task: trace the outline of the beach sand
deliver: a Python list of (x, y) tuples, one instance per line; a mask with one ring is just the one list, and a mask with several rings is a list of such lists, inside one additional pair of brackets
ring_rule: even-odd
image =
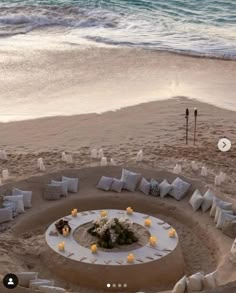
[[(10, 182), (24, 180), (19, 183), (10, 183), (1, 189), (3, 194), (15, 185), (27, 190), (34, 189), (33, 208), (17, 218), (13, 223), (3, 225), (1, 252), (1, 274), (11, 271), (23, 271), (28, 270), (39, 271), (42, 277), (55, 279), (57, 284), (76, 292), (95, 292), (90, 288), (79, 288), (60, 279), (42, 264), (49, 255), (53, 257), (45, 244), (44, 233), (49, 224), (55, 220), (68, 214), (75, 205), (79, 204), (79, 210), (99, 208), (125, 208), (132, 205), (138, 211), (152, 214), (165, 220), (176, 228), (179, 235), (186, 265), (186, 274), (189, 275), (200, 270), (208, 273), (218, 269), (222, 271), (218, 274), (219, 285), (236, 280), (234, 267), (228, 261), (229, 251), (233, 241), (216, 229), (209, 214), (193, 213), (188, 203), (193, 188), (184, 201), (178, 202), (170, 198), (162, 200), (158, 198), (146, 197), (140, 193), (131, 194), (126, 192), (119, 195), (100, 192), (95, 187), (98, 180), (102, 175), (119, 177), (123, 166), (140, 172), (147, 178), (154, 177), (160, 179), (166, 177), (171, 181), (177, 176), (164, 172), (171, 171), (176, 163), (181, 163), (183, 170), (182, 174), (190, 180), (195, 180), (193, 186), (204, 192), (210, 185), (218, 196), (233, 203), (236, 209), (235, 191), (236, 183), (236, 151), (235, 147), (236, 131), (235, 112), (218, 108), (213, 106), (182, 97), (168, 100), (148, 103), (102, 114), (93, 114), (64, 117), (55, 117), (26, 121), (6, 123), (0, 125), (1, 140), (0, 149), (6, 148), (9, 160), (1, 163), (1, 169), (8, 168), (11, 176)], [(78, 176), (81, 180), (81, 188), (78, 200), (77, 195), (53, 203), (42, 200), (42, 186), (52, 178), (60, 178), (61, 173), (70, 176)], [(101, 160), (91, 159), (90, 154), (91, 148), (102, 148), (108, 159), (113, 158), (120, 167), (99, 167)], [(218, 140), (225, 136), (232, 140), (232, 149), (226, 153), (220, 152), (217, 147)], [(185, 146), (185, 121), (184, 114), (187, 107), (191, 110), (189, 145)], [(193, 145), (193, 107), (197, 107), (199, 112), (198, 122), (197, 145)], [(191, 160), (196, 160), (200, 167), (207, 166), (209, 174), (206, 178), (200, 176), (200, 171), (194, 173), (191, 169)], [(220, 187), (214, 187), (214, 176), (221, 171), (226, 172), (227, 176), (226, 182)], [(37, 170), (36, 161), (38, 157), (43, 157), (47, 173), (58, 172), (53, 175), (45, 175)], [(61, 161), (61, 151), (72, 153), (75, 162), (69, 165)], [(144, 162), (135, 162), (136, 154), (141, 148), (144, 152)], [(151, 288), (150, 292), (170, 289), (174, 284), (170, 284), (164, 288)], [(33, 175), (40, 176), (26, 180)], [(10, 246), (11, 254), (7, 254)]]
[[(77, 204), (79, 210), (113, 208), (124, 209), (128, 206), (133, 206), (135, 210), (162, 218), (175, 227), (180, 237), (180, 241), (185, 261), (185, 269), (187, 276), (202, 269), (206, 273), (219, 270), (218, 279), (219, 285), (236, 280), (235, 269), (228, 260), (229, 251), (233, 241), (216, 229), (208, 214), (193, 213), (188, 201), (193, 191), (193, 187), (184, 201), (178, 202), (169, 197), (165, 199), (146, 197), (139, 192), (116, 194), (99, 192), (95, 187), (99, 177), (103, 175), (119, 177), (123, 166), (140, 172), (149, 179), (154, 177), (160, 180), (166, 177), (171, 181), (177, 176), (169, 174), (177, 163), (182, 164), (182, 175), (193, 181), (194, 188), (198, 188), (203, 192), (210, 186), (218, 196), (233, 203), (236, 209), (235, 191), (236, 187), (236, 131), (235, 98), (236, 86), (235, 82), (236, 62), (231, 61), (183, 56), (146, 50), (85, 47), (85, 50), (76, 44), (60, 43), (50, 44), (37, 32), (34, 40), (34, 33), (21, 37), (6, 39), (0, 50), (0, 83), (1, 121), (22, 120), (0, 124), (0, 149), (6, 149), (8, 156), (8, 161), (0, 161), (0, 171), (7, 168), (11, 176), (8, 184), (0, 187), (1, 196), (16, 185), (24, 189), (33, 189), (33, 208), (17, 218), (12, 222), (1, 225), (0, 273), (30, 270), (40, 272), (40, 277), (55, 279), (57, 284), (76, 292), (100, 292), (89, 288), (79, 288), (59, 278), (48, 269), (50, 265), (47, 260), (57, 260), (45, 245), (44, 234), (48, 226), (54, 221), (68, 214)], [(51, 178), (60, 178), (61, 174), (77, 176), (81, 179), (81, 188), (79, 194), (56, 202), (47, 202), (42, 199), (42, 187)], [(100, 159), (91, 159), (92, 148), (103, 148), (104, 154), (108, 159), (113, 158), (119, 166), (100, 168)], [(220, 152), (217, 147), (218, 139), (226, 137), (232, 141), (232, 149), (226, 153)], [(200, 177), (200, 171), (192, 172), (191, 163), (194, 159), (200, 167), (204, 166), (208, 167), (208, 177)], [(189, 145), (185, 144), (185, 108), (190, 109), (189, 136)], [(214, 178), (221, 170), (227, 174), (226, 182), (218, 187), (214, 186)], [(194, 107), (198, 107), (197, 142), (193, 146)], [(73, 155), (73, 164), (67, 164), (60, 160), (62, 151)], [(47, 172), (40, 172), (37, 168), (37, 160), (39, 156), (43, 158)], [(144, 153), (144, 161), (136, 162), (135, 157), (141, 148)], [(150, 292), (171, 289), (173, 283), (163, 288), (151, 288)], [(31, 43), (31, 49), (26, 50)]]

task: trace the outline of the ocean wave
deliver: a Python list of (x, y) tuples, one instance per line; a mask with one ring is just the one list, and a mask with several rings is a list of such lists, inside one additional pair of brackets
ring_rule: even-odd
[(0, 2), (0, 36), (6, 37), (18, 34), (24, 34), (43, 27), (51, 27), (56, 26), (66, 28), (78, 32), (79, 36), (94, 41), (94, 43), (100, 43), (124, 46), (132, 46), (149, 48), (159, 50), (166, 50), (204, 56), (212, 56), (236, 58), (236, 16), (234, 12), (236, 11), (236, 3), (232, 0), (220, 1), (222, 0), (202, 0), (200, 4), (198, 0), (162, 0), (158, 1), (154, 0), (93, 0), (89, 1), (79, 0), (46, 0), (44, 1), (34, 0), (23, 1), (15, 0)]

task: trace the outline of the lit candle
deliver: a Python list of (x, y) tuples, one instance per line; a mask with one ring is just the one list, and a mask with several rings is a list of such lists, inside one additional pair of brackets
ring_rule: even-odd
[(65, 243), (64, 242), (60, 242), (58, 245), (58, 250), (60, 251), (64, 251), (65, 249)]
[(133, 254), (129, 254), (127, 257), (127, 262), (129, 263), (133, 263), (135, 260), (135, 256)]
[(107, 217), (108, 213), (108, 212), (103, 210), (103, 211), (100, 212), (100, 216), (103, 217)]
[(151, 246), (156, 246), (157, 244), (157, 238), (155, 236), (151, 236), (149, 239), (149, 242)]
[(151, 227), (152, 223), (151, 219), (147, 218), (149, 219), (146, 219), (144, 223), (146, 227)]
[(67, 226), (65, 226), (62, 231), (63, 232), (63, 236), (66, 237), (69, 235), (69, 227)]
[(132, 215), (133, 213), (133, 209), (131, 207), (127, 207), (126, 211), (128, 215)]
[(176, 237), (176, 230), (172, 228), (171, 228), (168, 233), (169, 233), (169, 237), (172, 238)]
[(93, 253), (97, 253), (97, 246), (98, 245), (94, 244), (92, 245), (91, 246), (91, 252)]
[(78, 216), (77, 215), (77, 209), (73, 209), (71, 212), (71, 215), (74, 217)]

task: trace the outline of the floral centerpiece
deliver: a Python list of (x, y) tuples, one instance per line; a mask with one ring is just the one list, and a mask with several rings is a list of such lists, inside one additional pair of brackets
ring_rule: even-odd
[(97, 245), (103, 248), (111, 249), (117, 246), (122, 245), (129, 245), (138, 241), (137, 237), (135, 235), (133, 228), (133, 223), (130, 219), (126, 218), (114, 218), (102, 217), (92, 222), (92, 226), (87, 231), (90, 235), (98, 237)]

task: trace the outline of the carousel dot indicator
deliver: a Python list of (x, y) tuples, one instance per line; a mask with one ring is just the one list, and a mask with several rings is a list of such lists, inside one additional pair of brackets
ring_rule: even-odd
[(108, 283), (107, 286), (107, 288), (110, 288), (111, 286), (112, 285)]

